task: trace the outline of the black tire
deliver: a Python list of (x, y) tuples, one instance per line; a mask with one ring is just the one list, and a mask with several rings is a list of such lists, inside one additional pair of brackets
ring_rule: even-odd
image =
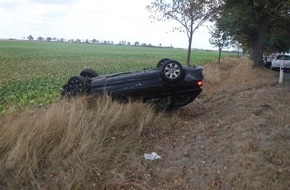
[(171, 60), (167, 58), (162, 58), (164, 59), (159, 60), (157, 64), (157, 68), (160, 68), (165, 62)]
[(98, 76), (98, 75), (95, 70), (88, 68), (83, 69), (80, 73), (80, 76), (82, 76), (86, 78), (93, 78)]
[(85, 91), (86, 93), (86, 79), (82, 76), (74, 76), (69, 79), (67, 84), (63, 87), (63, 90), (61, 94), (63, 96), (65, 96), (69, 98), (83, 94)]
[(275, 69), (272, 65), (272, 63), (270, 63), (270, 68), (271, 70), (275, 70)]
[(161, 68), (161, 75), (163, 79), (167, 82), (173, 82), (182, 80), (184, 77), (185, 70), (184, 72), (182, 65), (177, 61), (173, 60), (169, 60), (164, 63)]

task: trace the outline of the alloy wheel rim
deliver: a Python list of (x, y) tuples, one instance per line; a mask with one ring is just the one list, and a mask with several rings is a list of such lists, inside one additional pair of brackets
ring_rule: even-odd
[(165, 74), (168, 78), (173, 79), (175, 79), (179, 76), (181, 71), (180, 72), (180, 67), (176, 64), (170, 63), (172, 64), (168, 64), (165, 68)]

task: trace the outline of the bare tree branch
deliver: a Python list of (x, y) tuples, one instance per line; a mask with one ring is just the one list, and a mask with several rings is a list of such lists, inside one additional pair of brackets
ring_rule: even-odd
[[(182, 27), (173, 27), (173, 31), (180, 30), (178, 31), (185, 32), (188, 38), (188, 47), (187, 60), (187, 64), (190, 64), (190, 59), (192, 40), (193, 33), (207, 20), (214, 14), (215, 14), (216, 8), (221, 0), (170, 0), (172, 1), (166, 0), (154, 0), (150, 5), (146, 6), (147, 10), (152, 13), (151, 18), (158, 21), (162, 21), (173, 20), (180, 24)], [(182, 29), (180, 28), (184, 28), (184, 31)]]

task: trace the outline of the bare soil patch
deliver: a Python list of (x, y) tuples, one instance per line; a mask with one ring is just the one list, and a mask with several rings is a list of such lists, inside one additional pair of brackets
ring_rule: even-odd
[(151, 178), (150, 182), (153, 189), (290, 189), (290, 86), (289, 81), (279, 86), (277, 73), (264, 68), (252, 69), (252, 63), (246, 59), (229, 59), (220, 64), (211, 63), (204, 66), (205, 80), (204, 90), (201, 96), (188, 106), (180, 109), (178, 113), (174, 112), (168, 115), (173, 118), (155, 133), (154, 138), (148, 137), (147, 151), (155, 151), (162, 156), (161, 160), (148, 163), (148, 174)]

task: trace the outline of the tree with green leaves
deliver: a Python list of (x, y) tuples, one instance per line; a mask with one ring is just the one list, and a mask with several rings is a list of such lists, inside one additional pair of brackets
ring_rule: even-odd
[(173, 20), (180, 24), (178, 27), (173, 27), (173, 31), (178, 31), (187, 33), (188, 41), (187, 64), (190, 64), (190, 60), (192, 43), (192, 38), (193, 34), (199, 27), (201, 25), (210, 18), (215, 10), (219, 0), (154, 0), (151, 4), (146, 7), (152, 14), (151, 18), (158, 21), (162, 21)]
[(26, 38), (30, 41), (32, 41), (34, 39), (32, 35), (30, 35)]
[(265, 51), (268, 52), (290, 52), (290, 27), (287, 27), (287, 29), (279, 26), (272, 29), (268, 35), (266, 41), (266, 47)]
[(224, 0), (224, 4), (221, 8), (221, 14), (217, 21), (220, 25), (228, 26), (225, 28), (233, 38), (237, 41), (241, 43), (245, 49), (249, 49), (250, 53), (250, 57), (254, 62), (253, 67), (257, 67), (262, 66), (262, 58), (265, 47), (265, 43), (271, 34), (271, 32), (280, 27), (282, 31), (289, 30), (290, 22), (290, 0), (242, 0)]
[(40, 36), (36, 39), (39, 41), (42, 41), (44, 38)]
[(218, 63), (220, 63), (221, 53), (222, 53), (222, 49), (228, 46), (232, 41), (232, 39), (226, 31), (222, 31), (221, 28), (215, 26), (210, 29), (211, 38), (209, 40), (210, 44), (215, 45), (213, 46), (218, 47), (219, 55), (218, 59)]

